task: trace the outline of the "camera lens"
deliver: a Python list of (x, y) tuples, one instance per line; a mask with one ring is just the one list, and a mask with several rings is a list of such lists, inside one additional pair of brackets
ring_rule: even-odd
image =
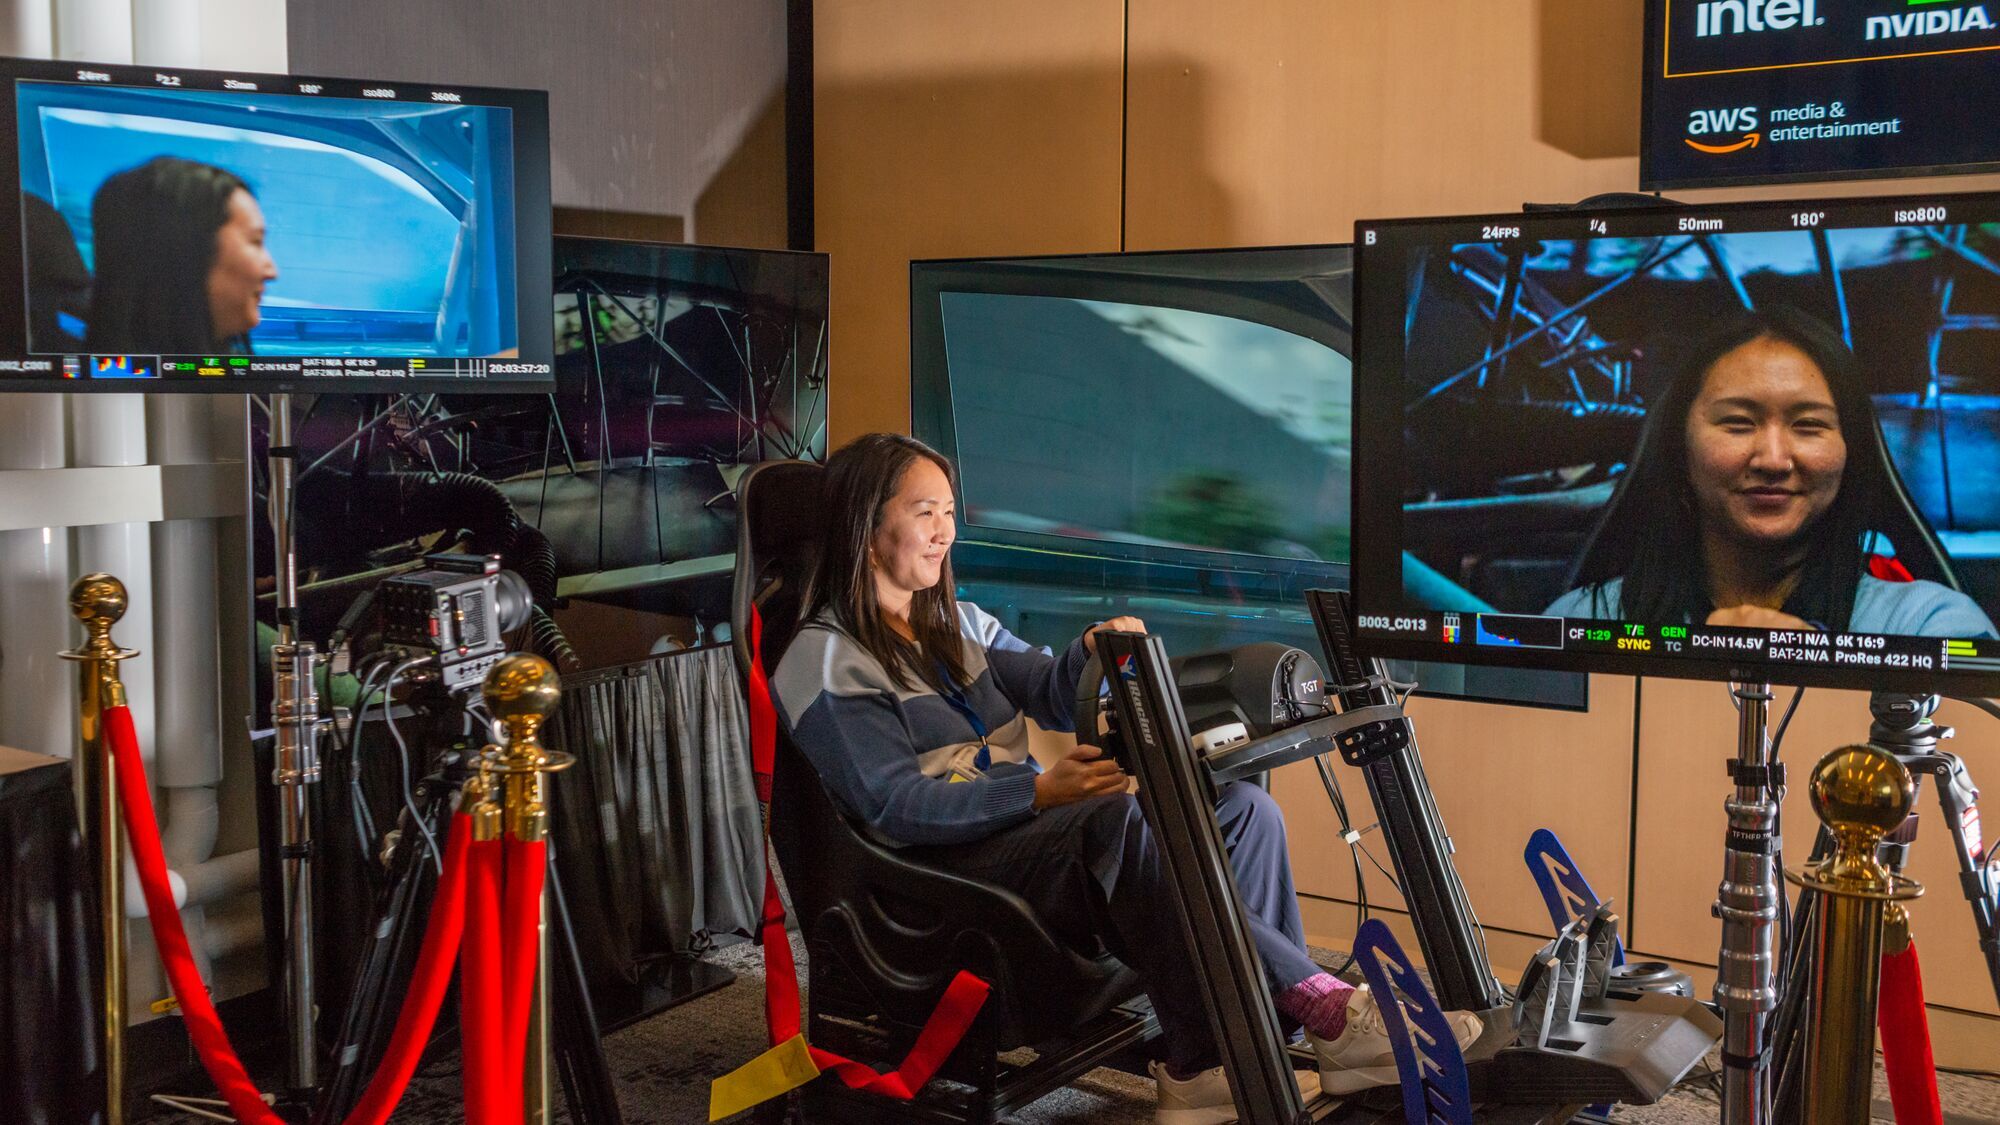
[(502, 632), (511, 632), (527, 622), (532, 605), (532, 594), (526, 580), (516, 572), (509, 570), (500, 570), (496, 576), (495, 595), (495, 613)]

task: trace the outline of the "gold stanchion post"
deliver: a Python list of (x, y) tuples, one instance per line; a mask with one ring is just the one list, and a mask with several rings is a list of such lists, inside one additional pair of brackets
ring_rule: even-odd
[[(488, 747), (482, 766), (501, 783), (503, 832), (515, 841), (538, 842), (547, 840), (546, 775), (568, 767), (574, 760), (569, 754), (549, 751), (539, 743), (539, 728), (560, 702), (558, 674), (547, 661), (530, 653), (506, 656), (487, 673), (482, 689), (489, 711), (504, 729), (505, 745)], [(537, 929), (537, 968), (532, 998), (524, 1079), (525, 1125), (546, 1125), (550, 1120), (551, 1043), (549, 1018), (550, 948), (548, 937), (548, 892), (544, 886)]]
[(1914, 801), (1915, 783), (1909, 771), (1892, 754), (1870, 745), (1852, 745), (1830, 753), (1815, 767), (1809, 787), (1813, 808), (1833, 836), (1834, 854), (1819, 863), (1786, 871), (1788, 879), (1823, 898), (1813, 932), (1802, 939), (1813, 942), (1814, 968), (1806, 1005), (1808, 1034), (1805, 1087), (1805, 1119), (1820, 1125), (1864, 1125), (1870, 1118), (1875, 1028), (1886, 915), (1892, 910), (1900, 923), (1899, 940), (1906, 942), (1907, 922), (1897, 902), (1921, 895), (1921, 885), (1887, 870), (1877, 854), (1882, 836), (1904, 822)]
[(122, 822), (118, 811), (115, 766), (103, 729), (103, 711), (126, 704), (118, 663), (140, 653), (118, 647), (110, 636), (113, 625), (125, 615), (129, 605), (128, 592), (118, 578), (102, 572), (81, 576), (71, 587), (69, 600), (72, 613), (82, 622), (88, 634), (82, 647), (58, 655), (79, 664), (79, 746), (72, 764), (79, 828), (98, 873), (104, 989), (102, 1015), (107, 1125), (123, 1125), (125, 1096), (126, 961), (124, 891), (124, 844)]

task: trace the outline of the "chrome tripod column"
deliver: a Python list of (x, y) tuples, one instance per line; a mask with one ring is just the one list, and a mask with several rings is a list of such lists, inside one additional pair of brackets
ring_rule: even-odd
[[(513, 654), (501, 660), (487, 673), (482, 691), (489, 710), (505, 732), (505, 745), (487, 747), (483, 762), (485, 770), (500, 781), (504, 834), (509, 841), (527, 844), (546, 843), (550, 831), (546, 788), (548, 775), (574, 764), (572, 755), (542, 747), (538, 731), (561, 699), (558, 675), (546, 660), (531, 654)], [(544, 881), (536, 927), (535, 976), (532, 989), (522, 1088), (525, 1125), (547, 1125), (552, 1120), (550, 1099), (553, 1043), (550, 1032), (550, 997), (551, 963), (548, 923), (550, 915), (549, 891)], [(509, 870), (508, 880), (521, 877), (521, 873)]]
[(1725, 804), (1729, 819), (1723, 874), (1714, 911), (1723, 923), (1714, 996), (1725, 1020), (1722, 1042), (1724, 1125), (1763, 1125), (1770, 1120), (1770, 1070), (1765, 1052), (1766, 1024), (1778, 998), (1774, 943), (1776, 918), (1784, 903), (1773, 858), (1778, 846), (1776, 788), (1766, 735), (1771, 694), (1769, 684), (1732, 684), (1739, 711), (1739, 743), (1736, 757), (1728, 764), (1735, 791)]
[(291, 395), (272, 394), (269, 405), (269, 519), (273, 530), (278, 642), (272, 646), (272, 715), (275, 732), (275, 759), (272, 781), (277, 790), (284, 900), (285, 1016), (288, 1033), (287, 1078), (293, 1091), (317, 1088), (316, 1002), (314, 992), (312, 842), (308, 787), (320, 780), (318, 737), (323, 724), (318, 707), (317, 684), (321, 657), (313, 643), (298, 640), (297, 566), (293, 516), (296, 451), (292, 437)]
[(1825, 860), (1785, 873), (1795, 884), (1822, 897), (1811, 935), (1815, 966), (1807, 999), (1805, 1119), (1815, 1125), (1866, 1125), (1870, 1118), (1875, 1029), (1886, 914), (1892, 909), (1906, 928), (1898, 901), (1920, 896), (1922, 886), (1889, 870), (1879, 858), (1882, 836), (1905, 821), (1916, 796), (1913, 776), (1892, 753), (1865, 743), (1829, 753), (1814, 770), (1810, 791), (1813, 807), (1833, 838), (1833, 854)]
[(88, 636), (82, 647), (58, 655), (79, 665), (79, 747), (72, 761), (79, 828), (98, 874), (104, 989), (102, 1015), (105, 1087), (105, 1120), (108, 1125), (122, 1125), (125, 1119), (126, 923), (124, 904), (124, 833), (117, 800), (116, 766), (103, 730), (103, 711), (126, 704), (118, 663), (140, 653), (119, 648), (109, 635), (114, 624), (124, 616), (129, 606), (127, 589), (110, 574), (95, 573), (81, 577), (72, 585), (69, 598), (71, 612), (84, 624)]

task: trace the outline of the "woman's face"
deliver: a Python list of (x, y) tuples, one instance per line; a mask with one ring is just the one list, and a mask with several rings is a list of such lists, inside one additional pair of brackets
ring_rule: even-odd
[(944, 472), (927, 458), (919, 457), (904, 471), (895, 493), (885, 506), (870, 547), (870, 566), (883, 602), (899, 604), (916, 592), (936, 585), (940, 580), (944, 561), (955, 538), (955, 505), (949, 481)]
[(1685, 423), (1689, 480), (1704, 529), (1750, 547), (1787, 546), (1814, 524), (1836, 499), (1848, 454), (1829, 384), (1816, 363), (1796, 345), (1764, 336), (1725, 353), (1708, 370)]
[(275, 262), (265, 246), (265, 218), (253, 195), (237, 188), (229, 199), (227, 219), (216, 235), (216, 254), (207, 279), (207, 293), (213, 330), (216, 340), (228, 340), (248, 332), (261, 321), (260, 303), (265, 283), (279, 277)]

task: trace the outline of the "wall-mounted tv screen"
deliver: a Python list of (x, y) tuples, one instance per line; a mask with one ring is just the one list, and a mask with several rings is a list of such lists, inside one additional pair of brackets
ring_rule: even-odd
[(1968, 0), (1646, 0), (1640, 180), (1645, 190), (1993, 170), (2000, 167), (2000, 134), (1991, 127), (1991, 108), (2000, 101), (2000, 10)]
[[(1179, 653), (1272, 639), (1317, 651), (1303, 591), (1348, 586), (1351, 438), (1351, 253), (1346, 246), (914, 262), (912, 270), (912, 432), (953, 458), (961, 476), (960, 535), (953, 559), (961, 596), (985, 606), (1023, 636), (1052, 644), (1109, 615), (1134, 613)], [(1585, 705), (1582, 676), (1435, 664), (1413, 670), (1423, 692), (1565, 707)]]
[(0, 390), (124, 391), (545, 390), (551, 385), (551, 335), (545, 307), (551, 231), (547, 96), (544, 92), (8, 59), (0, 68), (0, 264)]
[(1365, 222), (1359, 225), (1355, 481), (1355, 596), (1363, 642), (1385, 655), (1525, 666), (1989, 695), (2000, 683), (2000, 326), (2000, 195), (1983, 194)]

